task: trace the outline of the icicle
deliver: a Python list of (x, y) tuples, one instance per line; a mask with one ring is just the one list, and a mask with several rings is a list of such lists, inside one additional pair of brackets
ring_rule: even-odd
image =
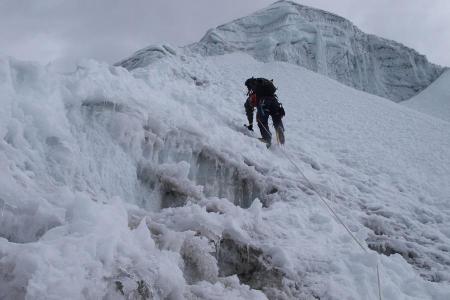
[(218, 240), (215, 244), (216, 248), (216, 259), (218, 262), (220, 255), (220, 249), (221, 245), (222, 237), (219, 236)]
[(5, 206), (5, 202), (4, 200), (0, 198), (1, 210), (1, 216), (3, 219), (3, 215)]

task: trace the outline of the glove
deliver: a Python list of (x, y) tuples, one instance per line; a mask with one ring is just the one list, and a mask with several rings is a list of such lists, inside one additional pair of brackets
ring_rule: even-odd
[(253, 125), (251, 124), (247, 125), (244, 125), (248, 130), (253, 131)]

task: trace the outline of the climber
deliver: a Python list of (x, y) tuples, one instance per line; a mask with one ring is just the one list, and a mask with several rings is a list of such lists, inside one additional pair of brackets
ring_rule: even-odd
[(268, 118), (271, 116), (276, 133), (278, 142), (283, 145), (285, 141), (284, 134), (284, 127), (281, 119), (286, 115), (284, 109), (281, 103), (279, 102), (275, 93), (276, 89), (273, 83), (273, 80), (269, 80), (264, 78), (252, 78), (246, 79), (245, 84), (248, 90), (247, 95), (248, 97), (244, 105), (249, 124), (245, 125), (247, 129), (253, 131), (253, 112), (255, 108), (257, 109), (256, 118), (261, 135), (260, 140), (266, 143), (268, 149), (271, 145), (271, 133), (268, 124)]

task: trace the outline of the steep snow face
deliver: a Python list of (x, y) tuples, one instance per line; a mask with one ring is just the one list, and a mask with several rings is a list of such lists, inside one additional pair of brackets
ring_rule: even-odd
[(428, 87), (420, 93), (409, 100), (402, 102), (402, 104), (415, 110), (423, 112), (441, 119), (450, 122), (450, 70), (446, 70), (441, 76)]
[[(244, 53), (212, 57), (168, 55), (146, 68), (138, 68), (132, 72), (91, 61), (85, 62), (72, 74), (56, 74), (41, 66), (9, 59), (0, 59), (0, 299), (193, 299), (378, 299), (376, 266), (379, 261), (383, 299), (448, 299), (450, 276), (450, 200), (450, 133), (450, 124), (377, 97), (361, 92), (295, 65), (277, 62), (261, 63)], [(287, 114), (285, 120), (287, 144), (267, 150), (243, 125), (244, 80), (252, 75), (274, 78)], [(321, 204), (316, 191), (330, 204), (368, 251), (363, 252)], [(290, 161), (296, 163), (313, 185), (302, 177)]]
[(425, 56), (398, 43), (372, 35), (365, 34), (346, 19), (324, 11), (304, 6), (288, 1), (279, 1), (265, 9), (243, 18), (231, 22), (211, 30), (198, 43), (192, 44), (189, 48), (205, 55), (218, 55), (238, 51), (243, 51), (264, 62), (275, 61), (281, 61), (296, 64), (332, 78), (348, 86), (390, 99), (396, 102), (410, 98), (426, 87), (442, 73), (442, 68), (428, 62)]

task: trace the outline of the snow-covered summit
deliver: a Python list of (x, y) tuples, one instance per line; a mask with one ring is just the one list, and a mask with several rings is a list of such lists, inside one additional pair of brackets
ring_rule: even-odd
[(279, 1), (266, 8), (208, 31), (201, 41), (189, 46), (190, 49), (205, 55), (218, 55), (238, 51), (243, 51), (262, 61), (283, 61), (299, 65), (332, 78), (349, 86), (396, 101), (408, 99), (424, 89), (442, 73), (443, 68), (429, 62), (425, 56), (399, 43), (364, 33), (349, 21), (332, 13), (298, 4), (290, 1)]

